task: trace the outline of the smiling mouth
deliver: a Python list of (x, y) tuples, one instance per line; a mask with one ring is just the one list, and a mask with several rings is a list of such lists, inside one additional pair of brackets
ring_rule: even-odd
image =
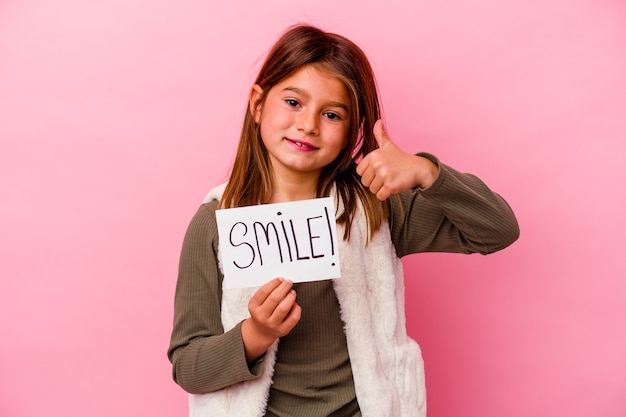
[(309, 143), (297, 140), (291, 139), (287, 139), (289, 142), (295, 146), (304, 150), (312, 150), (319, 149)]

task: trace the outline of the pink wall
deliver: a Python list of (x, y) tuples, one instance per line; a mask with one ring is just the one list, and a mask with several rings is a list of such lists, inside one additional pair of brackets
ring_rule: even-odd
[(409, 332), (422, 344), (427, 368), (429, 416), (519, 417), (523, 416), (616, 417), (626, 416), (626, 268), (625, 264), (626, 96), (626, 6), (617, 0), (533, 0), (524, 2), (485, 0), (420, 1), (313, 1), (308, 6), (292, 1), (257, 2), (236, 0), (217, 6), (201, 1), (113, 0), (107, 2), (8, 0), (0, 2), (0, 349), (0, 415), (4, 417), (57, 416), (186, 416), (186, 396), (172, 381), (166, 356), (178, 255), (185, 227), (207, 189), (224, 179), (231, 162), (248, 89), (264, 52), (287, 25), (305, 20), (349, 36), (366, 50), (377, 72), (391, 137), (408, 151), (428, 150), (459, 169), (478, 174), (510, 201), (519, 218), (523, 235), (512, 248), (489, 257), (433, 254), (406, 258)]

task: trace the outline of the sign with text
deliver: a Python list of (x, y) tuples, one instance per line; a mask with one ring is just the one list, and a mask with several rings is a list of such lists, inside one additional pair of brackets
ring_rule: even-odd
[(260, 286), (275, 277), (282, 277), (297, 282), (313, 281), (340, 277), (340, 272), (334, 204), (331, 197), (308, 200), (217, 210), (216, 215), (219, 237), (220, 252), (224, 275), (223, 288), (236, 288)]

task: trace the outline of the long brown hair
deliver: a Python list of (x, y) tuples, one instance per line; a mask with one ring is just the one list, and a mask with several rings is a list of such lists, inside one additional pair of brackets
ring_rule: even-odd
[[(359, 160), (377, 147), (373, 132), (373, 123), (380, 118), (380, 108), (375, 80), (370, 63), (361, 49), (351, 41), (340, 35), (329, 33), (308, 25), (298, 25), (289, 29), (276, 43), (270, 51), (259, 73), (255, 83), (262, 87), (261, 106), (265, 101), (269, 89), (305, 65), (313, 65), (319, 70), (334, 76), (344, 84), (349, 96), (350, 124), (347, 134), (347, 145), (334, 161), (323, 168), (317, 186), (317, 197), (329, 196), (334, 183), (345, 210), (339, 214), (337, 221), (345, 226), (344, 239), (349, 239), (351, 225), (360, 199), (364, 209), (370, 236), (377, 230), (386, 216), (386, 206), (363, 186), (357, 173), (355, 160)], [(239, 144), (229, 181), (220, 202), (220, 208), (228, 208), (267, 203), (271, 198), (272, 181), (271, 168), (267, 151), (260, 136), (260, 126), (256, 123), (249, 109), (245, 115)]]

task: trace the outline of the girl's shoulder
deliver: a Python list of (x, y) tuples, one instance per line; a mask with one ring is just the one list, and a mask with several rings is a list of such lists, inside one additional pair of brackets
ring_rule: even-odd
[(212, 238), (217, 236), (217, 224), (215, 212), (217, 211), (219, 202), (217, 200), (213, 200), (201, 204), (196, 211), (188, 226), (187, 235), (205, 238), (205, 237), (210, 236)]
[(206, 216), (213, 219), (213, 222), (215, 222), (215, 213), (219, 208), (219, 201), (223, 193), (226, 186), (226, 182), (213, 188), (208, 192), (204, 198), (196, 216)]
[(203, 202), (200, 207), (202, 209), (209, 212), (214, 214), (218, 209), (219, 205), (219, 201), (217, 200), (212, 200), (207, 202)]

